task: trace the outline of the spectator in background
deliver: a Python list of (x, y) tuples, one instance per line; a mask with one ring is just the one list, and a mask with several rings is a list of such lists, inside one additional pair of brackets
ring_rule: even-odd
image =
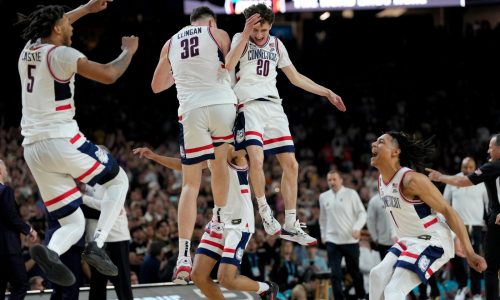
[(374, 246), (373, 249), (379, 252), (381, 261), (384, 258), (390, 248), (397, 240), (396, 234), (390, 219), (390, 215), (385, 210), (384, 204), (378, 193), (368, 201), (367, 218), (367, 227)]
[[(483, 240), (484, 236), (483, 232), (484, 224), (484, 212), (488, 205), (488, 200), (487, 191), (484, 182), (476, 185), (462, 188), (450, 185), (446, 185), (443, 196), (458, 213), (466, 225), (473, 248), (476, 253), (481, 253)], [(449, 261), (452, 263), (453, 269), (459, 288), (456, 295), (455, 300), (464, 300), (469, 292), (469, 288), (467, 286), (469, 276), (470, 278), (470, 292), (473, 296), (473, 300), (481, 300), (481, 281), (483, 275), (472, 268), (468, 268), (466, 260), (462, 257), (456, 255)], [(465, 157), (462, 161), (461, 166), (461, 172), (455, 175), (462, 176), (469, 176), (476, 170), (476, 164), (473, 158), (469, 157)]]
[(140, 268), (139, 283), (154, 283), (165, 282), (171, 279), (165, 277), (165, 269), (167, 262), (164, 258), (164, 243), (156, 241), (149, 245), (147, 254), (144, 259), (144, 261)]
[(280, 250), (280, 255), (279, 260), (274, 263), (271, 272), (270, 277), (278, 284), (280, 293), (286, 296), (291, 295), (292, 291), (296, 284), (300, 283), (300, 277), (298, 271), (298, 266), (293, 251), (293, 242), (284, 240), (282, 243)]
[(257, 252), (257, 244), (253, 236), (249, 241), (245, 252), (242, 259), (241, 266), (241, 274), (246, 276), (253, 280), (258, 281), (265, 281), (265, 267), (263, 261), (260, 256)]
[(43, 277), (39, 276), (35, 276), (29, 279), (29, 281), (30, 291), (38, 291), (42, 292), (45, 290), (44, 281)]
[(132, 240), (129, 247), (129, 259), (131, 270), (135, 272), (139, 276), (139, 280), (141, 280), (140, 276), (140, 269), (147, 251), (148, 243), (144, 229), (140, 226), (137, 226), (130, 229)]
[(360, 253), (359, 242), (361, 230), (366, 222), (366, 212), (358, 194), (355, 190), (343, 186), (343, 180), (339, 172), (334, 170), (327, 173), (327, 179), (330, 189), (320, 195), (319, 199), (320, 207), (320, 219), (321, 239), (326, 244), (329, 265), (331, 269), (332, 275), (331, 281), (335, 300), (343, 300), (345, 297), (342, 286), (342, 271), (341, 266), (342, 258), (345, 258), (347, 272), (351, 275), (358, 299), (364, 299), (366, 295), (363, 280), (363, 276), (359, 268), (359, 261)]
[(23, 257), (22, 256), (20, 234), (28, 236), (31, 241), (35, 241), (37, 237), (37, 232), (20, 218), (19, 213), (12, 188), (4, 184), (10, 180), (7, 168), (3, 160), (0, 160), (0, 264), (3, 268), (0, 272), (0, 299), (5, 299), (5, 293), (8, 282), (11, 286), (9, 300), (20, 299), (24, 299), (28, 288), (28, 279)]

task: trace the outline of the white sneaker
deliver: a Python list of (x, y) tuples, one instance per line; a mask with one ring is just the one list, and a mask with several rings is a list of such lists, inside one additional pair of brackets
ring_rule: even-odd
[(281, 232), (281, 226), (279, 222), (274, 218), (273, 213), (273, 212), (269, 206), (270, 205), (266, 205), (264, 206), (259, 208), (259, 213), (262, 219), (263, 225), (266, 233), (270, 235), (274, 235), (282, 233)]
[(299, 243), (300, 244), (305, 246), (309, 246), (316, 245), (318, 240), (312, 237), (308, 234), (304, 232), (302, 228), (306, 228), (305, 224), (299, 222), (299, 220), (296, 220), (294, 224), (293, 228), (290, 228), (286, 227), (286, 225), (282, 228), (280, 237), (283, 239)]
[(467, 287), (465, 287), (461, 289), (458, 289), (454, 299), (457, 300), (465, 300), (466, 298), (466, 296), (468, 292), (469, 291)]
[(177, 284), (186, 285), (190, 280), (190, 275), (192, 267), (192, 262), (190, 257), (180, 256), (179, 255), (177, 262), (174, 273), (173, 279), (172, 281)]

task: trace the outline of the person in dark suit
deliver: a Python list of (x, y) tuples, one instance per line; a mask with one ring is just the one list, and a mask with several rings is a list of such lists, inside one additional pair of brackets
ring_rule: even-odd
[(28, 282), (27, 273), (22, 255), (21, 246), (20, 233), (28, 236), (33, 242), (37, 237), (37, 232), (29, 225), (21, 219), (15, 199), (13, 189), (5, 184), (9, 179), (8, 171), (4, 162), (0, 159), (0, 264), (2, 267), (0, 274), (0, 299), (5, 299), (5, 294), (8, 281), (11, 286), (9, 299), (24, 299), (28, 289)]

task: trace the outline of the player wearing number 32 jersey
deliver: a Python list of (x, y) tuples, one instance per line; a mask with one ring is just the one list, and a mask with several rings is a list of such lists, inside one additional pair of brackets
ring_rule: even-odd
[(233, 141), (232, 129), (236, 115), (236, 97), (232, 89), (229, 72), (224, 68), (224, 58), (229, 50), (230, 40), (226, 32), (216, 27), (216, 15), (208, 7), (199, 7), (193, 10), (190, 18), (191, 24), (183, 28), (164, 44), (152, 81), (152, 90), (157, 93), (169, 88), (175, 83), (179, 102), (178, 117), (180, 130), (179, 139), (183, 178), (183, 185), (179, 202), (179, 256), (174, 281), (185, 284), (191, 270), (190, 241), (193, 232), (196, 216), (196, 201), (200, 186), (203, 162), (212, 159), (212, 189), (214, 200), (214, 223), (212, 235), (216, 237), (222, 235), (224, 226), (221, 215), (227, 200), (229, 180), (226, 159), (228, 151), (228, 143)]

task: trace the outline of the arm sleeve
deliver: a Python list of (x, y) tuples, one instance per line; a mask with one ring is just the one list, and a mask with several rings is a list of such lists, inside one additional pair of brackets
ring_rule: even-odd
[(31, 227), (25, 222), (21, 219), (17, 209), (13, 191), (10, 187), (6, 186), (3, 190), (0, 196), (1, 203), (0, 212), (0, 216), (7, 226), (13, 230), (25, 234), (23, 235), (27, 235), (30, 233)]
[(354, 222), (353, 230), (361, 230), (366, 223), (367, 217), (366, 211), (360, 198), (358, 194), (355, 190), (351, 190), (352, 196), (352, 200), (353, 208), (357, 217), (355, 224)]
[(489, 180), (495, 179), (500, 176), (500, 161), (497, 161), (493, 162), (489, 162), (483, 165), (470, 175), (468, 177), (471, 182), (476, 185), (476, 184)]

